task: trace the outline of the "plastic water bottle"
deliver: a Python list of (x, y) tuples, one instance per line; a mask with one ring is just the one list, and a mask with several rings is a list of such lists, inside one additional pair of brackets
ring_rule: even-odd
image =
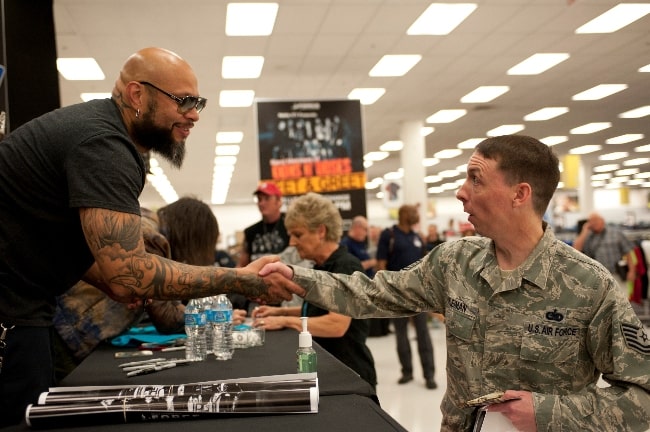
[(200, 299), (191, 299), (185, 309), (185, 331), (187, 336), (185, 348), (186, 359), (198, 361), (205, 360), (207, 355), (206, 332), (206, 315), (202, 308)]
[(214, 314), (213, 329), (213, 351), (217, 360), (227, 360), (231, 359), (234, 351), (233, 337), (232, 332), (232, 304), (225, 294), (221, 294), (214, 300), (212, 309)]
[(211, 296), (209, 297), (205, 297), (201, 299), (201, 303), (203, 310), (206, 315), (206, 349), (208, 355), (213, 351), (213, 339), (214, 341), (213, 333), (214, 319), (213, 303), (216, 299), (216, 296)]

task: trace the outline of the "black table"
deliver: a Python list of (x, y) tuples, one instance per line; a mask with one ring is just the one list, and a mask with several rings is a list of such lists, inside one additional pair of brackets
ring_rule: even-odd
[[(372, 387), (349, 368), (318, 345), (314, 344), (318, 357), (319, 412), (315, 414), (283, 414), (226, 416), (214, 419), (180, 420), (165, 422), (114, 424), (88, 427), (82, 426), (73, 429), (80, 432), (101, 430), (124, 431), (176, 431), (180, 428), (189, 428), (193, 431), (231, 431), (254, 430), (287, 432), (301, 430), (330, 432), (336, 430), (406, 431), (375, 402), (376, 394)], [(114, 352), (130, 350), (106, 345), (101, 346), (92, 354), (62, 382), (61, 386), (87, 386), (112, 385), (175, 384), (272, 375), (291, 374), (296, 372), (295, 352), (298, 344), (298, 333), (290, 330), (267, 332), (264, 346), (236, 350), (232, 360), (219, 362), (212, 356), (207, 360), (146, 375), (128, 377), (117, 365), (130, 361), (148, 358), (142, 357), (115, 359)], [(185, 356), (183, 351), (166, 352), (154, 352), (154, 357), (176, 358)], [(24, 431), (30, 430), (24, 423), (3, 431)]]

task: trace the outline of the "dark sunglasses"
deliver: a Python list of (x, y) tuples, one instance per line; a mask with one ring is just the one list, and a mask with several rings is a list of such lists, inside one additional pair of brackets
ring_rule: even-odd
[(207, 99), (201, 97), (195, 96), (186, 96), (182, 98), (176, 96), (160, 88), (149, 82), (143, 81), (139, 81), (140, 84), (149, 86), (164, 94), (173, 100), (178, 104), (178, 111), (182, 114), (186, 113), (193, 109), (197, 109), (197, 112), (201, 112), (205, 107), (207, 103)]

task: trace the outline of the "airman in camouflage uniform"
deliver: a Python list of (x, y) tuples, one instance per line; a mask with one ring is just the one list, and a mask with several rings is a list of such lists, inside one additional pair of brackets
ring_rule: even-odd
[[(646, 431), (650, 425), (650, 342), (646, 331), (610, 273), (602, 265), (557, 239), (541, 217), (559, 181), (557, 157), (544, 145), (533, 138), (518, 136), (487, 138), (480, 144), (470, 159), (467, 180), (457, 194), (477, 231), (485, 237), (469, 237), (442, 244), (417, 263), (399, 272), (379, 271), (372, 280), (359, 271), (350, 277), (293, 267), (293, 281), (306, 291), (305, 299), (324, 308), (359, 318), (402, 316), (427, 311), (444, 314), (447, 334), (447, 390), (441, 405), (444, 432), (471, 431), (476, 409), (466, 405), (467, 401), (499, 390), (522, 399), (490, 406), (505, 415), (522, 431)], [(290, 276), (292, 270), (275, 263), (266, 267)], [(610, 386), (603, 388), (596, 385), (601, 375)]]

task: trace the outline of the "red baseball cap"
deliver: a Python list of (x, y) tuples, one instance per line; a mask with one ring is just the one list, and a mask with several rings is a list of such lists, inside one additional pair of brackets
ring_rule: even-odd
[(280, 197), (283, 195), (277, 185), (271, 182), (263, 182), (258, 185), (257, 189), (252, 193), (256, 195), (261, 193), (267, 195), (272, 196), (276, 196)]

